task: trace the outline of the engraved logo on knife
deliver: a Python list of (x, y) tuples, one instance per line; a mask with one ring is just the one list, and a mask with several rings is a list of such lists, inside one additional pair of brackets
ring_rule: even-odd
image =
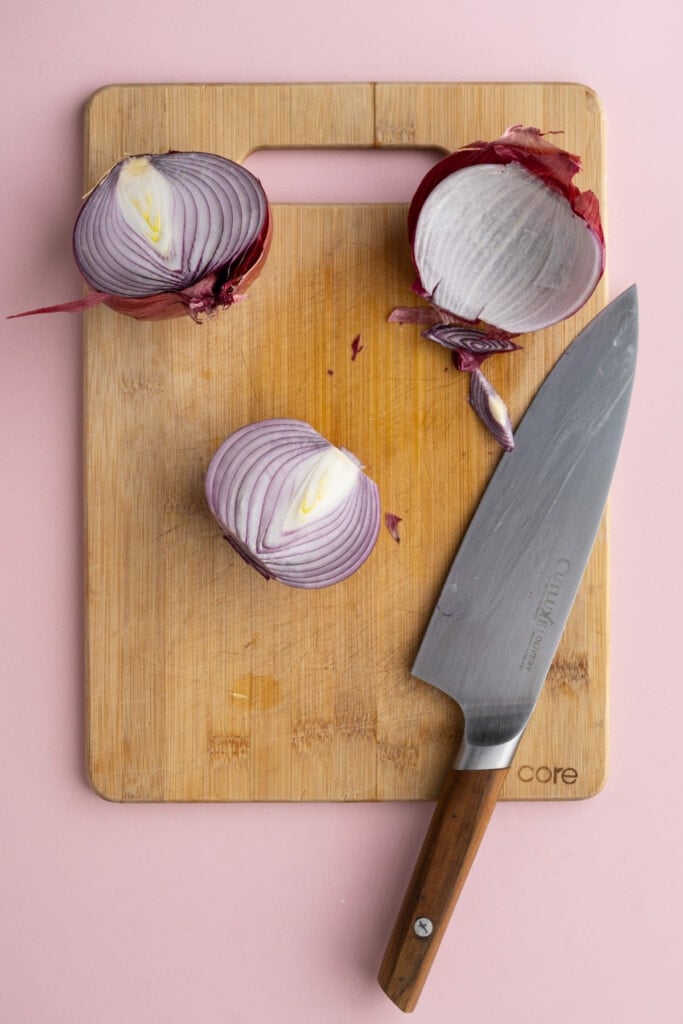
[(563, 584), (571, 567), (569, 560), (563, 557), (556, 561), (543, 589), (541, 597), (536, 607), (534, 615), (534, 625), (519, 669), (531, 672), (548, 631), (548, 627), (554, 625), (553, 617), (555, 606)]

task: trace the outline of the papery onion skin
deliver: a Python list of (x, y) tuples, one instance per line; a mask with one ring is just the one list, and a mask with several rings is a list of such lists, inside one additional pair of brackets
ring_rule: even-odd
[(399, 525), (402, 521), (402, 518), (393, 513), (385, 513), (385, 525), (391, 536), (397, 543), (400, 543)]
[[(91, 291), (83, 299), (35, 309), (20, 314), (81, 311), (101, 303), (116, 311), (141, 320), (168, 319), (187, 316), (199, 323), (213, 318), (219, 311), (243, 299), (245, 290), (261, 273), (270, 249), (272, 222), (270, 207), (261, 183), (247, 169), (224, 157), (211, 153), (171, 151), (163, 154), (142, 154), (121, 159), (100, 181), (85, 199), (74, 226), (73, 252), (76, 265)], [(164, 238), (170, 237), (170, 251), (156, 249), (153, 230), (148, 238), (133, 226), (134, 218), (123, 212), (117, 186), (126, 170), (137, 166), (167, 183), (164, 210), (154, 209), (157, 227), (164, 217), (172, 219)], [(137, 218), (142, 226), (150, 215), (145, 209)], [(164, 262), (173, 257), (166, 271)]]
[(188, 316), (197, 323), (213, 319), (221, 309), (226, 309), (246, 298), (245, 291), (254, 280), (260, 275), (269, 253), (272, 234), (272, 223), (269, 217), (263, 241), (259, 240), (260, 252), (254, 252), (254, 264), (245, 269), (243, 275), (221, 283), (216, 274), (211, 274), (181, 292), (158, 293), (145, 297), (134, 298), (109, 294), (101, 300), (103, 304), (117, 312), (142, 320), (165, 320)]
[(208, 508), (232, 547), (261, 575), (296, 588), (319, 589), (340, 582), (359, 570), (374, 549), (380, 528), (380, 507), (378, 487), (364, 472), (358, 459), (344, 448), (336, 448), (305, 421), (281, 418), (253, 422), (233, 432), (215, 452), (206, 474), (205, 489)]
[[(581, 192), (571, 180), (581, 168), (580, 158), (563, 150), (549, 142), (539, 129), (515, 125), (493, 142), (476, 141), (445, 157), (426, 174), (415, 193), (408, 212), (408, 234), (413, 253), (413, 260), (417, 276), (413, 288), (417, 295), (432, 301), (432, 291), (423, 284), (415, 255), (415, 244), (419, 218), (425, 203), (436, 187), (450, 176), (463, 169), (477, 165), (505, 165), (514, 163), (566, 200), (574, 214), (581, 219), (593, 236), (600, 255), (600, 261), (592, 287), (593, 291), (604, 271), (605, 247), (597, 197), (590, 191)], [(587, 301), (588, 295), (572, 308), (572, 303), (557, 318), (518, 330), (508, 324), (499, 322), (490, 325), (506, 332), (509, 337), (531, 330), (536, 330), (570, 316)], [(473, 323), (473, 318), (464, 316), (460, 309), (448, 309), (450, 320)], [(408, 322), (408, 316), (404, 315), (403, 322)]]

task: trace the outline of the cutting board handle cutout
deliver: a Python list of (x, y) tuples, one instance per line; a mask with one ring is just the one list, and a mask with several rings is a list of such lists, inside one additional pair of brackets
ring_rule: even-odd
[(271, 202), (304, 204), (408, 203), (425, 174), (446, 154), (445, 150), (434, 147), (319, 147), (315, 148), (258, 148), (245, 157), (244, 165), (261, 180)]

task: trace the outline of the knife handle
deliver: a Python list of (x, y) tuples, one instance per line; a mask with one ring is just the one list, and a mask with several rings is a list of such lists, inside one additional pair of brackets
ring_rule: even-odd
[(415, 1008), (438, 948), (483, 836), (509, 768), (472, 770), (450, 769), (444, 784), (404, 900), (387, 947), (378, 977), (380, 985), (392, 1001), (403, 1011), (410, 1012)]

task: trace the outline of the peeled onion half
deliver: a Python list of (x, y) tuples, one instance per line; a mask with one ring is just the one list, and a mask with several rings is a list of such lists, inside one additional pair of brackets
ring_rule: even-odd
[(249, 424), (230, 435), (213, 456), (206, 475), (205, 488), (209, 508), (228, 541), (243, 558), (264, 576), (298, 588), (322, 588), (343, 580), (359, 569), (372, 552), (378, 536), (380, 521), (379, 493), (376, 484), (364, 473), (360, 461), (349, 451), (334, 446), (306, 422), (290, 419), (270, 419)]

